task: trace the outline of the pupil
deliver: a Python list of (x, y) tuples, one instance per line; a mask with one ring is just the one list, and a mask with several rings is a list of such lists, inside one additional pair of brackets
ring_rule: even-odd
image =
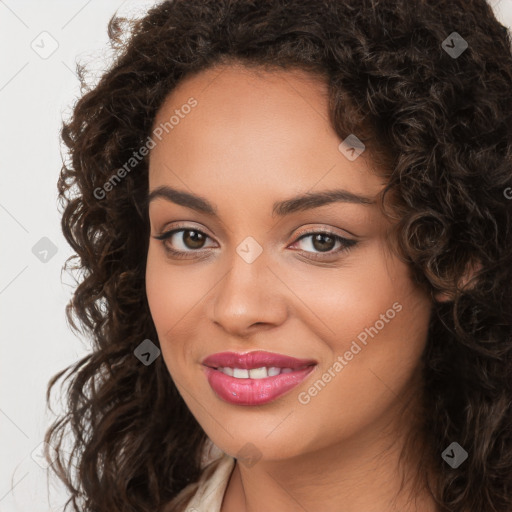
[[(201, 248), (204, 243), (204, 239), (201, 234), (195, 231), (191, 230), (186, 230), (183, 236), (186, 238), (185, 243), (190, 248)], [(187, 235), (192, 234), (189, 236)]]
[[(317, 234), (313, 239), (313, 244), (316, 250), (323, 251), (328, 251), (332, 249), (333, 247), (334, 238), (328, 235), (324, 234)], [(324, 245), (326, 244), (321, 241), (325, 239), (329, 239), (331, 243), (327, 243), (328, 248)], [(320, 242), (320, 245), (318, 246), (317, 242)]]

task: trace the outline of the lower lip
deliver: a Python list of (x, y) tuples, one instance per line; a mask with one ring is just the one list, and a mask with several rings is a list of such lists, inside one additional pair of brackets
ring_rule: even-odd
[(312, 365), (300, 370), (261, 379), (240, 379), (229, 376), (219, 371), (209, 367), (204, 367), (209, 384), (215, 393), (222, 399), (232, 404), (241, 405), (261, 405), (269, 402), (288, 392), (299, 384), (312, 372), (316, 365)]

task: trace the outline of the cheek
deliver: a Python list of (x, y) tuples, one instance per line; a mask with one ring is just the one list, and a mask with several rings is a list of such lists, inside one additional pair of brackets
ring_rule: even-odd
[(146, 292), (153, 320), (159, 334), (164, 334), (182, 319), (186, 313), (191, 311), (205, 294), (208, 288), (204, 283), (204, 279), (197, 278), (199, 270), (195, 270), (188, 265), (185, 272), (179, 265), (169, 263), (162, 249), (156, 244), (151, 243), (148, 253), (146, 271)]
[(398, 395), (409, 388), (419, 368), (420, 358), (425, 346), (431, 308), (430, 299), (413, 284), (409, 277), (408, 267), (395, 258), (388, 258), (380, 251), (368, 251), (364, 257), (364, 264), (340, 273), (339, 279), (333, 280), (321, 287), (322, 291), (314, 295), (317, 309), (332, 331), (323, 339), (329, 348), (329, 353), (311, 384), (299, 398), (305, 417), (311, 418), (320, 417), (329, 411), (329, 428), (333, 437), (350, 435), (363, 425), (369, 424), (390, 408)]
[[(176, 352), (182, 350), (179, 344), (180, 337), (173, 336), (174, 331), (180, 327), (180, 320), (186, 313), (186, 302), (183, 296), (189, 288), (180, 282), (180, 272), (170, 272), (169, 266), (158, 247), (154, 247), (150, 244), (147, 260), (146, 271), (146, 293), (151, 314), (159, 339), (162, 356), (169, 371), (173, 377), (177, 376), (179, 366), (172, 363), (177, 361)], [(169, 338), (177, 341), (172, 343), (168, 342)]]
[(146, 268), (146, 293), (151, 314), (158, 336), (163, 359), (174, 380), (181, 382), (186, 374), (184, 368), (197, 362), (196, 345), (190, 342), (196, 331), (207, 328), (202, 323), (206, 317), (200, 311), (208, 294), (212, 292), (218, 277), (201, 265), (191, 265), (181, 266), (175, 263), (170, 263), (157, 243), (151, 242), (149, 247)]
[[(146, 293), (152, 317), (159, 335), (162, 333), (163, 329), (168, 328), (169, 317), (174, 311), (173, 296), (165, 291), (170, 290), (168, 282), (169, 278), (164, 266), (150, 243), (147, 260), (145, 281), (146, 279)], [(167, 310), (168, 315), (164, 314)]]
[[(331, 348), (337, 352), (348, 350), (351, 340), (356, 338), (360, 333), (377, 322), (379, 328), (385, 325), (387, 333), (401, 324), (410, 322), (424, 325), (430, 306), (429, 302), (423, 293), (414, 286), (409, 276), (408, 267), (394, 256), (387, 254), (385, 242), (376, 240), (346, 258), (343, 264), (336, 270), (315, 269), (302, 275), (298, 279), (289, 272), (283, 280), (294, 283), (294, 291), (303, 301), (314, 315), (307, 314), (304, 318), (311, 317), (312, 329), (324, 339), (329, 340)], [(385, 315), (385, 319), (381, 321), (381, 315)], [(388, 317), (392, 318), (389, 322), (385, 322)]]

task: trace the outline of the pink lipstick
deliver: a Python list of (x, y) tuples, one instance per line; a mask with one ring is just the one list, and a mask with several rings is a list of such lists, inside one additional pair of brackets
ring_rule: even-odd
[(300, 359), (284, 355), (261, 351), (243, 353), (225, 352), (213, 354), (205, 358), (202, 362), (209, 384), (215, 393), (222, 399), (230, 403), (238, 405), (261, 405), (267, 403), (288, 392), (302, 382), (314, 369), (317, 363), (313, 360)]

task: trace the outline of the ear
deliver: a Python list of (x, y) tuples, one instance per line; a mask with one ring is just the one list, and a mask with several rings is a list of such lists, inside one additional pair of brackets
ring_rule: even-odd
[[(481, 262), (471, 262), (466, 266), (466, 270), (459, 283), (458, 284), (458, 289), (462, 291), (467, 284), (482, 268)], [(454, 296), (453, 292), (439, 292), (434, 295), (435, 300), (438, 302), (447, 302), (453, 300)]]

